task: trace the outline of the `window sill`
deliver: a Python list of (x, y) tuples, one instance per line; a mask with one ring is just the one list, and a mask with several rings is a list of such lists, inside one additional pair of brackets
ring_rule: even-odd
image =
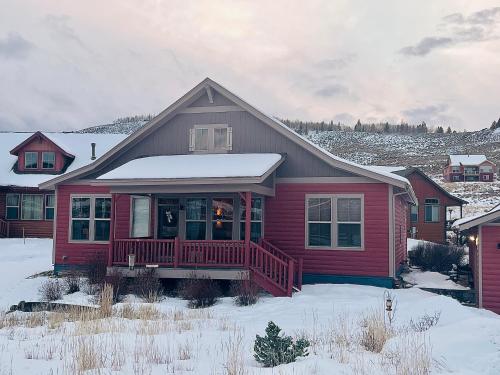
[(101, 245), (99, 244), (105, 245), (109, 245), (109, 241), (99, 241), (81, 240), (69, 240), (68, 243), (73, 244), (96, 244)]
[(317, 246), (319, 247), (313, 246), (306, 246), (305, 249), (308, 250), (312, 250), (331, 251), (365, 251), (364, 247), (323, 247)]

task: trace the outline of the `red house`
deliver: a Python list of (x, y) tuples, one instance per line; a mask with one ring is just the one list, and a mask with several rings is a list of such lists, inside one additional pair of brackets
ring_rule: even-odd
[(488, 182), (493, 181), (495, 170), (496, 172), (496, 165), (487, 159), (485, 155), (449, 155), (447, 164), (443, 171), (443, 178), (449, 182), (457, 182), (461, 181), (470, 182), (477, 181)]
[(469, 261), (473, 272), (475, 288), (477, 292), (477, 302), (479, 307), (488, 309), (500, 314), (500, 207), (500, 203), (488, 212), (459, 220), (454, 223), (454, 228), (468, 237), (469, 249)]
[(88, 164), (92, 162), (92, 144), (94, 144), (94, 152), (104, 153), (126, 137), (122, 135), (62, 133), (9, 133), (0, 133), (0, 169), (0, 237), (52, 237), (55, 206), (55, 198), (54, 191), (50, 189), (38, 189), (38, 184)]
[(406, 255), (407, 206), (417, 201), (410, 184), (406, 178), (353, 163), (335, 156), (316, 146), (272, 117), (266, 115), (209, 78), (196, 86), (143, 127), (91, 164), (41, 184), (40, 189), (54, 189), (56, 197), (55, 271), (87, 265), (100, 257), (106, 261), (109, 269), (115, 268), (131, 277), (143, 266), (158, 267), (158, 276), (166, 278), (187, 278), (195, 272), (217, 279), (232, 279), (251, 276), (263, 287), (274, 295), (291, 295), (293, 286), (300, 287), (302, 282), (347, 282), (391, 286)]

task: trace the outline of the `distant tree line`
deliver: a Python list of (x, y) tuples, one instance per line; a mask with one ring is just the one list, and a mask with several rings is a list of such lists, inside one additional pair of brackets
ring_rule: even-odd
[(500, 128), (500, 119), (499, 117), (498, 121), (493, 121), (491, 125), (490, 129), (493, 130)]
[(152, 114), (148, 114), (144, 115), (145, 114), (141, 115), (130, 116), (122, 117), (118, 118), (112, 122), (114, 123), (112, 124), (132, 123), (145, 121), (149, 121), (155, 117), (156, 116)]
[(405, 122), (401, 122), (400, 124), (391, 124), (387, 122), (383, 123), (362, 123), (359, 119), (353, 127), (339, 123), (341, 122), (335, 123), (332, 121), (327, 122), (323, 121), (319, 122), (283, 119), (282, 122), (299, 133), (308, 135), (309, 131), (329, 131), (338, 130), (360, 132), (376, 133), (423, 134), (434, 132), (442, 134), (445, 133), (449, 134), (457, 132), (449, 126), (446, 129), (442, 126), (438, 126), (434, 129), (429, 129), (425, 122), (418, 124), (409, 124)]

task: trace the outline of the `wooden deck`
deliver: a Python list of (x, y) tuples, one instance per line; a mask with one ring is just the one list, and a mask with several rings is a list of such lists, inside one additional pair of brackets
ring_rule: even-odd
[(301, 289), (302, 271), (302, 261), (294, 259), (267, 241), (262, 240), (258, 243), (234, 240), (228, 241), (205, 240), (201, 241), (181, 240), (177, 238), (172, 240), (134, 239), (115, 239), (111, 245), (107, 267), (129, 267), (129, 255), (134, 255), (134, 265), (140, 267), (152, 266), (162, 268), (177, 270), (171, 274), (184, 275), (187, 269), (211, 269), (220, 271), (227, 269), (227, 277), (234, 278), (228, 275), (237, 275), (239, 270), (248, 271), (251, 278), (263, 288), (276, 296), (291, 296), (293, 288)]

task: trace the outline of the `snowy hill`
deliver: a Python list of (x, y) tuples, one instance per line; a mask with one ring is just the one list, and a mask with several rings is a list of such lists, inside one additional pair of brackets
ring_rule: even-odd
[(76, 133), (82, 133), (105, 134), (132, 134), (146, 124), (150, 120), (154, 117), (151, 115), (138, 115), (136, 116), (131, 116), (117, 119), (110, 124), (99, 125), (83, 129), (76, 131)]

